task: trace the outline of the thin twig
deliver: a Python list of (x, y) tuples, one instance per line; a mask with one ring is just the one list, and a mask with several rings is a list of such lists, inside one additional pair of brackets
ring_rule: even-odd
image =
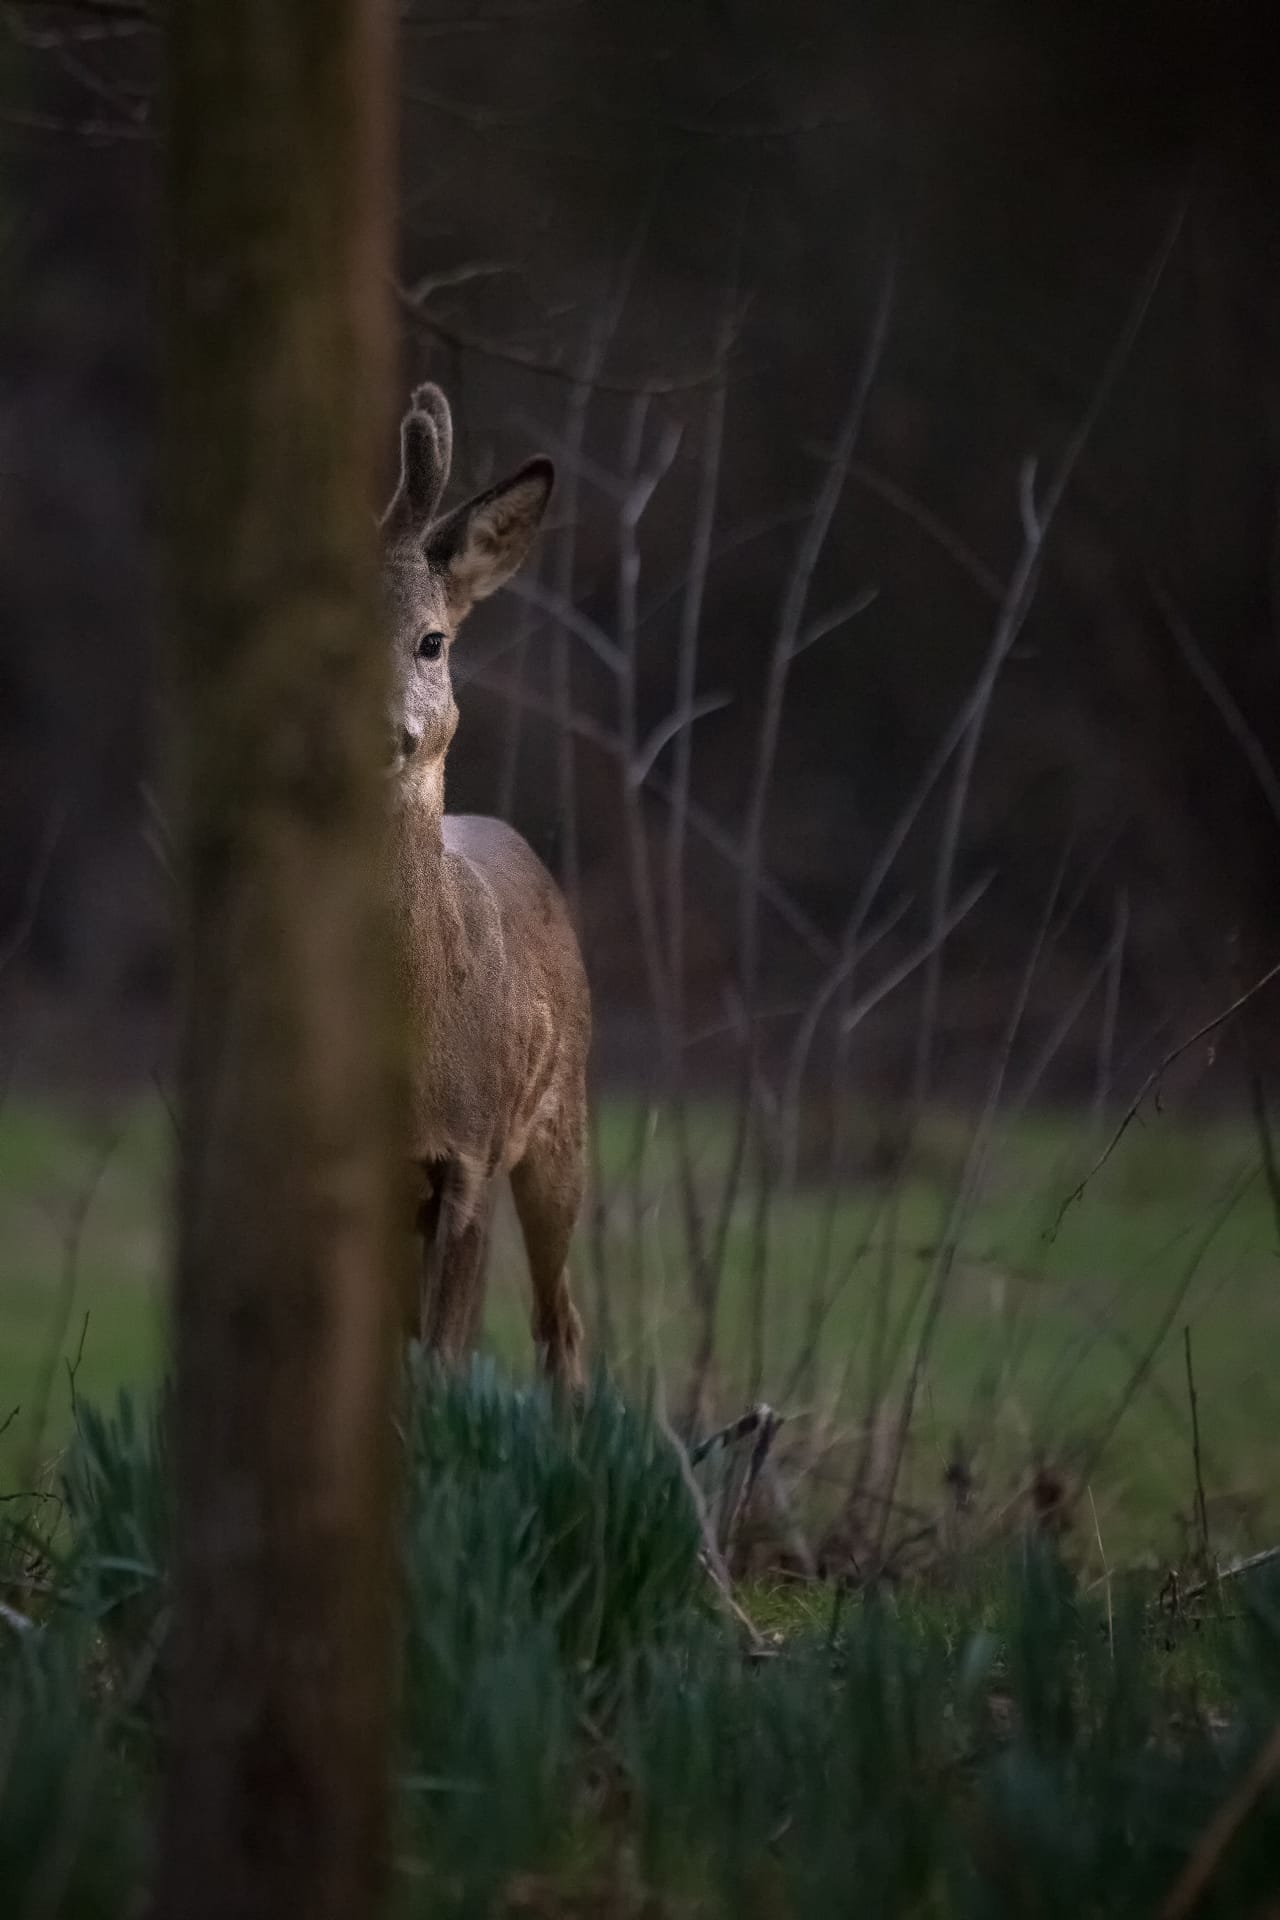
[(35, 110), (9, 108), (0, 113), (0, 125), (12, 127), (23, 132), (47, 133), (62, 138), (82, 139), (95, 145), (108, 145), (118, 141), (156, 142), (159, 134), (148, 125), (122, 121), (115, 123), (90, 116), (72, 117)]
[(90, 1317), (90, 1309), (86, 1308), (83, 1317), (79, 1339), (74, 1360), (66, 1360), (70, 1405), (73, 1421), (78, 1420), (77, 1377), (82, 1362)]
[[(582, 384), (582, 372), (531, 351), (444, 323), (412, 299), (407, 289), (397, 284), (394, 290), (401, 306), (422, 330), (447, 345), (562, 382), (575, 390)], [(640, 395), (658, 397), (685, 393), (714, 385), (721, 375), (717, 367), (699, 369), (683, 376), (649, 376), (631, 381), (597, 372), (588, 383), (591, 393), (607, 393), (631, 397)], [(137, 129), (99, 129), (137, 134)]]
[(1257, 1802), (1280, 1771), (1280, 1727), (1278, 1723), (1260, 1750), (1246, 1777), (1227, 1798), (1204, 1830), (1192, 1854), (1160, 1909), (1159, 1920), (1186, 1920), (1207, 1888), (1225, 1852)]
[(972, 582), (990, 600), (999, 605), (1006, 591), (1006, 583), (978, 557), (949, 525), (897, 481), (864, 461), (856, 459), (850, 464), (850, 478), (853, 483), (886, 503), (919, 528)]
[(662, 753), (673, 741), (678, 744), (691, 738), (693, 722), (725, 710), (733, 703), (730, 695), (711, 693), (686, 703), (656, 725), (639, 747), (627, 775), (631, 784), (637, 788), (645, 785)]
[(755, 1435), (766, 1423), (777, 1417), (765, 1402), (750, 1407), (747, 1412), (716, 1430), (688, 1449), (690, 1464), (695, 1466), (706, 1460), (716, 1451), (725, 1449), (743, 1439)]
[(1099, 1036), (1092, 1115), (1095, 1138), (1105, 1123), (1106, 1104), (1114, 1079), (1114, 1064), (1116, 1036), (1119, 1024), (1120, 998), (1130, 914), (1128, 889), (1120, 888), (1116, 895), (1115, 924), (1110, 951), (1103, 1010)]
[(1250, 1168), (1229, 1190), (1225, 1199), (1196, 1240), (1167, 1307), (1133, 1369), (1122, 1395), (1098, 1434), (1093, 1437), (1084, 1467), (1083, 1479), (1090, 1479), (1109, 1446), (1120, 1423), (1149, 1372), (1187, 1298), (1203, 1259), (1255, 1176), (1256, 1169)]
[(655, 1413), (660, 1427), (675, 1453), (684, 1483), (689, 1493), (702, 1533), (704, 1562), (723, 1603), (746, 1632), (754, 1652), (763, 1653), (766, 1649), (764, 1637), (733, 1594), (731, 1576), (715, 1535), (702, 1490), (683, 1442), (670, 1424), (661, 1405), (655, 1404)]
[[(561, 583), (554, 589), (546, 588), (536, 577), (511, 581), (508, 590), (512, 597), (549, 615), (575, 638), (583, 642), (615, 678), (626, 669), (622, 651), (603, 627), (573, 605), (571, 589), (564, 581), (564, 569), (560, 567)], [(568, 476), (573, 470), (566, 458), (561, 462)], [(572, 523), (566, 519), (566, 535)]]
[(1176, 1061), (1250, 1002), (1280, 974), (1279, 960), (1249, 987), (1235, 998), (1228, 1006), (1205, 1022), (1188, 1037), (1170, 1049), (1148, 1075), (1103, 1150), (1078, 1184), (1062, 1202), (1048, 1236), (1055, 1239), (1067, 1210), (1082, 1198), (1088, 1186), (1111, 1157), (1149, 1094), (1158, 1087), (1164, 1075)]
[(879, 588), (869, 587), (860, 590), (808, 624), (794, 644), (791, 656), (793, 660), (870, 608), (878, 597)]
[(1256, 781), (1276, 825), (1280, 827), (1280, 779), (1268, 753), (1196, 637), (1187, 620), (1162, 582), (1149, 572), (1145, 576), (1150, 596), (1193, 677), (1207, 696)]
[(762, 1409), (764, 1415), (758, 1426), (745, 1471), (739, 1476), (733, 1502), (726, 1515), (724, 1525), (724, 1551), (727, 1558), (733, 1553), (738, 1527), (751, 1499), (760, 1475), (770, 1455), (775, 1438), (783, 1423), (782, 1417), (767, 1407)]
[(1112, 1599), (1112, 1579), (1103, 1541), (1091, 1484), (1088, 1484), (1087, 1493), (1102, 1566), (1106, 1600), (1108, 1641), (1110, 1654), (1113, 1664), (1115, 1656), (1113, 1604)]
[(1256, 1063), (1251, 1063), (1246, 1074), (1251, 1112), (1258, 1141), (1263, 1174), (1271, 1205), (1273, 1222), (1280, 1240), (1280, 1167), (1271, 1119), (1264, 1075)]
[(1182, 1589), (1182, 1597), (1187, 1600), (1197, 1598), (1223, 1583), (1280, 1560), (1280, 1546), (1271, 1546), (1225, 1566), (1216, 1567), (1210, 1575)]
[(723, 375), (711, 391), (699, 452), (697, 490), (690, 539), (690, 560), (683, 586), (678, 625), (675, 715), (681, 724), (674, 751), (663, 876), (666, 916), (666, 1069), (683, 1221), (696, 1308), (701, 1313), (703, 1343), (714, 1317), (714, 1283), (708, 1270), (707, 1237), (695, 1176), (686, 1102), (685, 1076), (687, 927), (686, 922), (686, 860), (692, 804), (693, 737), (690, 723), (695, 716), (701, 625), (712, 558), (725, 431), (729, 362), (741, 323), (739, 281), (747, 211), (743, 198), (714, 350)]
[(33, 1400), (33, 1418), (22, 1480), (33, 1483), (37, 1476), (38, 1455), (47, 1420), (57, 1366), (67, 1335), (79, 1279), (80, 1257), (84, 1233), (94, 1200), (124, 1131), (123, 1122), (116, 1122), (105, 1133), (94, 1161), (73, 1205), (64, 1242), (62, 1267), (51, 1338)]
[(0, 950), (0, 976), (15, 961), (22, 951), (33, 930), (56, 850), (66, 825), (70, 809), (65, 799), (52, 809), (32, 861), (17, 918)]
[[(719, 493), (727, 400), (727, 380), (724, 376), (711, 390), (699, 453), (698, 484), (691, 539), (691, 556), (681, 602), (677, 654), (676, 713), (693, 715), (699, 661), (699, 643), (706, 587), (713, 555), (713, 541)], [(682, 1032), (684, 1021), (684, 976), (686, 960), (685, 870), (692, 775), (692, 739), (683, 735), (674, 757), (671, 804), (667, 830), (665, 875), (669, 963), (673, 1021)], [(725, 369), (739, 325), (737, 284), (738, 269), (736, 260), (724, 302), (715, 355)]]
[(1195, 1511), (1200, 1540), (1201, 1564), (1207, 1569), (1211, 1564), (1207, 1509), (1204, 1488), (1198, 1413), (1198, 1403), (1193, 1370), (1190, 1323), (1184, 1324), (1184, 1355), (1192, 1429), (1195, 1482)]
[[(932, 895), (934, 923), (941, 920), (948, 904), (978, 751), (998, 680), (1028, 617), (1037, 589), (1047, 538), (1074, 474), (1147, 317), (1181, 229), (1184, 213), (1180, 209), (1164, 238), (1080, 420), (1068, 440), (1041, 503), (1034, 501), (1035, 461), (1024, 462), (1020, 478), (1019, 499), (1024, 536), (1021, 552), (1010, 576), (990, 644), (970, 700), (971, 714), (960, 745), (941, 834)], [(943, 974), (943, 951), (940, 946), (925, 976), (919, 1021), (912, 1103), (918, 1117), (928, 1096)]]
[[(758, 876), (760, 899), (774, 910), (780, 920), (812, 956), (824, 961), (830, 958), (834, 946), (781, 883), (766, 871)], [(711, 851), (741, 875), (745, 856), (731, 834), (702, 806), (691, 801), (687, 810), (688, 825)], [(513, 681), (482, 668), (472, 673), (469, 681), (502, 696), (521, 700), (530, 711), (553, 722), (559, 720), (554, 703), (528, 688), (520, 688)], [(589, 716), (576, 712), (569, 716), (568, 726), (573, 735), (616, 760), (622, 757), (622, 745), (617, 735)], [(655, 767), (648, 777), (648, 791), (669, 806), (672, 799), (672, 785)]]
[[(812, 512), (800, 538), (781, 601), (767, 675), (743, 836), (744, 865), (738, 905), (738, 969), (746, 1038), (735, 1122), (713, 1241), (712, 1263), (717, 1272), (722, 1267), (752, 1119), (755, 1075), (752, 1053), (760, 935), (757, 876), (762, 858), (766, 810), (779, 739), (788, 677), (805, 623), (814, 576), (825, 548), (858, 442), (887, 341), (896, 279), (892, 260), (884, 273), (866, 344), (839, 433), (814, 500)], [(690, 1393), (701, 1393), (696, 1375)]]
[[(995, 877), (993, 869), (978, 878), (950, 908), (941, 925), (915, 944), (874, 986), (868, 989), (840, 1016), (839, 1032), (850, 1035), (880, 1003), (906, 981), (933, 955), (939, 942), (949, 939), (987, 893)], [(789, 1059), (783, 1108), (788, 1115), (798, 1115), (803, 1072), (822, 1014), (863, 954), (856, 947), (842, 956), (815, 991), (807, 1010)], [(799, 1139), (794, 1125), (790, 1128), (784, 1157), (789, 1172), (793, 1174)]]
[[(999, 1048), (984, 1104), (972, 1137), (940, 1246), (927, 1277), (928, 1297), (909, 1371), (896, 1428), (886, 1487), (889, 1499), (895, 1495), (920, 1385), (949, 1286), (963, 1231), (985, 1170), (989, 1142), (1017, 1039), (1021, 1030), (1035, 977), (1048, 945), (1070, 851), (1065, 849), (1050, 885), (1039, 926), (1030, 949)], [(886, 1507), (876, 1544), (878, 1562), (882, 1561), (889, 1513)], [(904, 1339), (918, 1303), (913, 1299), (902, 1321)]]
[(11, 35), (18, 44), (33, 50), (46, 50), (65, 74), (93, 97), (120, 115), (125, 124), (141, 128), (147, 123), (150, 109), (148, 101), (130, 97), (97, 71), (72, 49), (73, 39), (33, 33), (15, 6), (9, 5), (3, 7), (3, 19)]

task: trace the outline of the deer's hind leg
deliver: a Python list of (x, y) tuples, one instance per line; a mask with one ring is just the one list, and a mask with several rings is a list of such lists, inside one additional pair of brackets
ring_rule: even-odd
[(425, 1345), (448, 1363), (456, 1363), (474, 1346), (482, 1321), (486, 1253), (492, 1206), (492, 1183), (485, 1176), (452, 1160), (443, 1169), (429, 1220), (425, 1222), (421, 1302), (421, 1336)]
[(567, 1269), (569, 1245), (585, 1190), (585, 1087), (579, 1086), (568, 1105), (534, 1131), (523, 1159), (511, 1171), (511, 1186), (529, 1263), (533, 1295), (532, 1332), (540, 1363), (552, 1383), (579, 1392), (582, 1386), (582, 1325), (570, 1293)]

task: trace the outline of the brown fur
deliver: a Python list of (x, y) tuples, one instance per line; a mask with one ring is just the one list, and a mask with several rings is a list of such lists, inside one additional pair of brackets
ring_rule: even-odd
[[(581, 1325), (568, 1290), (566, 1258), (584, 1187), (586, 1066), (590, 1035), (589, 993), (577, 942), (561, 893), (524, 839), (496, 818), (444, 814), (444, 760), (458, 720), (449, 677), (449, 651), (471, 605), (501, 585), (524, 560), (545, 510), (554, 477), (549, 461), (537, 460), (442, 518), (435, 517), (448, 475), (452, 426), (443, 393), (431, 386), (418, 389), (402, 426), (402, 473), (397, 493), (384, 519), (384, 577), (393, 645), (391, 876), (411, 1030), (411, 1158), (420, 1175), (419, 1222), (424, 1244), (421, 1291), (411, 1314), (412, 1331), (450, 1359), (473, 1343), (481, 1311), (485, 1243), (496, 1176), (509, 1174), (531, 1269), (534, 1337), (542, 1364), (555, 1381), (581, 1383)], [(439, 636), (439, 658), (421, 657), (423, 636)]]

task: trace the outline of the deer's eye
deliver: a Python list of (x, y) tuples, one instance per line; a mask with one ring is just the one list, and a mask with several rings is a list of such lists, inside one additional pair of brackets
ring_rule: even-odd
[(419, 640), (416, 651), (419, 660), (431, 662), (439, 659), (443, 650), (445, 637), (440, 631), (428, 631)]

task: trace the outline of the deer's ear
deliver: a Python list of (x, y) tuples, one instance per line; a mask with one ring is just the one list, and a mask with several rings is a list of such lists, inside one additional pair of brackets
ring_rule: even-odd
[(398, 487), (382, 522), (392, 532), (425, 534), (443, 494), (451, 464), (452, 442), (451, 416), (447, 400), (439, 388), (430, 384), (415, 389), (411, 406), (401, 422), (401, 469)]
[(450, 600), (458, 618), (476, 601), (493, 593), (515, 573), (528, 553), (546, 511), (554, 483), (554, 467), (548, 458), (538, 457), (527, 462), (516, 473), (457, 508), (431, 529), (426, 545), (427, 556), (444, 577)]

